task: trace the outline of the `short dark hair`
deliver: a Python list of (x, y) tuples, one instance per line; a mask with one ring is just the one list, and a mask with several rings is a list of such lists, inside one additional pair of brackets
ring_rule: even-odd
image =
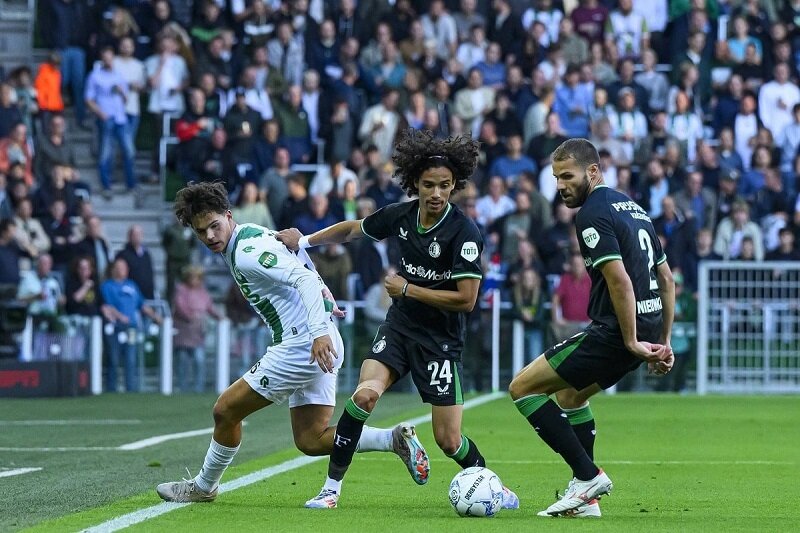
[(573, 159), (581, 166), (585, 168), (592, 164), (599, 164), (600, 158), (597, 150), (593, 144), (586, 139), (580, 138), (574, 138), (566, 141), (556, 148), (552, 155), (553, 161), (565, 161), (569, 159)]
[(479, 154), (479, 143), (467, 135), (440, 139), (436, 138), (432, 132), (426, 130), (418, 131), (411, 129), (406, 129), (399, 137), (392, 159), (396, 167), (394, 175), (398, 180), (401, 188), (410, 196), (417, 195), (419, 191), (416, 183), (424, 172), (430, 168), (445, 167), (452, 171), (454, 182), (454, 191), (463, 189), (475, 170)]
[(230, 204), (225, 186), (220, 180), (215, 182), (202, 182), (189, 184), (177, 192), (174, 208), (175, 215), (182, 225), (190, 227), (192, 219), (196, 216), (208, 213), (223, 214), (230, 210)]

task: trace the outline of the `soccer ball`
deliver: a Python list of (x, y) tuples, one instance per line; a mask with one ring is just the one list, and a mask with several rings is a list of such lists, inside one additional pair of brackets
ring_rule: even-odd
[(492, 471), (484, 467), (470, 467), (459, 472), (450, 483), (449, 492), (450, 502), (458, 515), (465, 517), (493, 517), (501, 508), (503, 493), (503, 485), (498, 476)]

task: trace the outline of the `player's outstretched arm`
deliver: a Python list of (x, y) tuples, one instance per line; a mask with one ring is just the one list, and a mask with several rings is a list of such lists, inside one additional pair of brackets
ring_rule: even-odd
[(408, 283), (402, 276), (396, 274), (385, 279), (385, 286), (389, 295), (393, 298), (399, 299), (404, 298), (412, 298), (426, 304), (446, 311), (463, 312), (470, 312), (474, 307), (477, 297), (481, 279), (471, 278), (457, 280), (457, 291), (428, 289)]
[(600, 268), (608, 287), (611, 300), (620, 325), (625, 346), (632, 354), (647, 362), (655, 362), (663, 360), (666, 356), (666, 350), (664, 346), (647, 343), (637, 339), (636, 324), (635, 295), (631, 281), (621, 260), (613, 259), (602, 264)]
[(363, 237), (364, 234), (361, 228), (361, 220), (356, 220), (352, 221), (343, 221), (318, 231), (309, 236), (304, 240), (302, 233), (295, 228), (291, 228), (283, 230), (277, 233), (276, 238), (285, 244), (289, 249), (294, 251), (302, 248), (347, 242)]

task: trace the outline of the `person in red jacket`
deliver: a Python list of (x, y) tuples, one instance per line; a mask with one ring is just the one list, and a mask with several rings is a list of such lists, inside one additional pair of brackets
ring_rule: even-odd
[(37, 96), (37, 102), (40, 110), (41, 118), (43, 124), (49, 124), (50, 120), (50, 115), (54, 113), (62, 113), (64, 110), (64, 104), (61, 93), (61, 79), (60, 65), (61, 61), (58, 53), (54, 51), (49, 54), (46, 61), (40, 65), (38, 72), (34, 81), (34, 86)]

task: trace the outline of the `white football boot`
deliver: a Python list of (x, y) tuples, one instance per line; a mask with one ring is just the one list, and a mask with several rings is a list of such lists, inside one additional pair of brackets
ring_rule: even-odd
[(309, 500), (305, 504), (305, 508), (320, 509), (332, 509), (337, 508), (339, 493), (334, 490), (323, 488), (317, 496)]
[[(547, 515), (554, 516), (568, 516), (573, 515), (575, 511), (590, 504), (594, 500), (599, 499), (602, 495), (609, 494), (613, 487), (613, 483), (601, 469), (596, 477), (590, 480), (586, 481), (579, 480), (575, 478), (571, 481), (565, 493), (560, 499), (550, 506), (544, 511)], [(599, 514), (599, 505), (597, 508)]]

